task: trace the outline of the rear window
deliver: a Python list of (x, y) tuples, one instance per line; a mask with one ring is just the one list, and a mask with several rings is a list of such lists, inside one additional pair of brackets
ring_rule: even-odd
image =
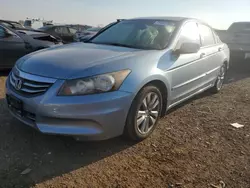
[(245, 22), (247, 23), (234, 23), (229, 27), (228, 31), (233, 32), (250, 32), (250, 22)]
[(24, 26), (31, 26), (32, 24), (31, 20), (27, 20), (24, 22)]

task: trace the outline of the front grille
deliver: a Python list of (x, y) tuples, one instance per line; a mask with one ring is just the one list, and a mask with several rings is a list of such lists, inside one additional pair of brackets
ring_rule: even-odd
[[(46, 78), (29, 74), (16, 70), (15, 70), (10, 73), (9, 80), (12, 87), (16, 92), (22, 95), (29, 96), (40, 95), (46, 92), (48, 89), (55, 81), (54, 79)], [(17, 81), (21, 81), (21, 83), (18, 88), (18, 84)]]

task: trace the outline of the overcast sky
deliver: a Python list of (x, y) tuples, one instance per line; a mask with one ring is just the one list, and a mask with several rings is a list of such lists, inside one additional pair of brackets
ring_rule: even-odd
[(216, 28), (225, 29), (234, 21), (250, 21), (250, 0), (0, 0), (0, 19), (19, 20), (23, 20), (28, 17), (35, 18), (43, 18), (47, 20), (53, 20), (57, 23), (72, 23), (96, 25), (101, 24), (105, 25), (113, 21), (118, 18), (130, 18), (148, 16), (185, 16), (198, 18), (207, 22), (212, 26)]

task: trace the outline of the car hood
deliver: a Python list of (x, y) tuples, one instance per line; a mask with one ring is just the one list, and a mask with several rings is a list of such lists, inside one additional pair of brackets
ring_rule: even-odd
[(29, 54), (18, 60), (16, 65), (18, 69), (27, 73), (42, 76), (60, 79), (66, 79), (78, 76), (73, 74), (85, 71), (91, 67), (101, 66), (102, 67), (107, 64), (113, 63), (124, 58), (134, 56), (137, 52), (141, 52), (142, 50), (120, 47), (104, 45), (100, 45), (85, 43), (75, 43), (73, 44), (65, 45), (57, 47), (53, 47), (48, 49), (42, 50)]

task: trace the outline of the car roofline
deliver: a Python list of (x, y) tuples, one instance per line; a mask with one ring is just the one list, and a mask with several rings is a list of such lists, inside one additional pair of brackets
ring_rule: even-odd
[(186, 17), (174, 17), (168, 16), (170, 17), (142, 17), (127, 19), (120, 19), (121, 21), (126, 20), (152, 20), (158, 21), (160, 20), (165, 21), (163, 20), (170, 21), (175, 21), (180, 22), (193, 21), (203, 24), (207, 25), (207, 26), (211, 27), (210, 25), (203, 21), (196, 18)]

